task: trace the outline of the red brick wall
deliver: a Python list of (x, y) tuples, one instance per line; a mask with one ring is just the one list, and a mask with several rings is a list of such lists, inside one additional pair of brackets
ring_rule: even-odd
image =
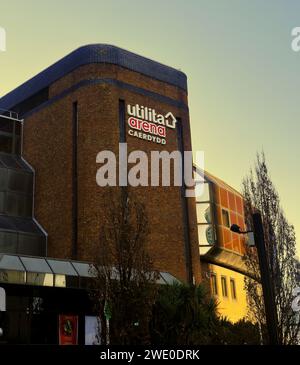
[[(98, 186), (95, 179), (97, 170), (96, 157), (99, 151), (107, 149), (118, 152), (119, 134), (119, 99), (123, 99), (126, 103), (142, 105), (155, 108), (157, 112), (171, 112), (177, 117), (182, 118), (185, 150), (191, 150), (191, 139), (188, 112), (156, 100), (110, 84), (95, 84), (82, 87), (29, 116), (25, 121), (24, 132), (24, 156), (36, 170), (35, 209), (37, 219), (48, 232), (48, 255), (54, 257), (71, 258), (72, 252), (72, 103), (78, 101), (79, 130), (78, 143), (78, 260), (92, 260), (99, 244), (99, 230), (104, 212), (103, 201), (107, 190)], [(151, 229), (149, 237), (148, 248), (157, 269), (169, 272), (185, 282), (187, 277), (184, 248), (184, 232), (180, 191), (178, 187), (139, 187), (134, 189), (145, 203)], [(164, 83), (114, 65), (98, 65), (82, 66), (50, 86), (50, 97), (55, 96), (82, 80), (97, 78), (107, 78), (116, 79), (182, 102), (187, 103), (187, 96), (184, 91), (171, 85)], [(178, 149), (176, 131), (167, 129), (167, 145), (163, 146), (126, 135), (129, 150), (140, 149), (148, 153), (153, 149), (173, 151)], [(188, 204), (190, 222), (190, 231), (193, 271), (196, 281), (200, 282), (200, 266), (196, 225), (195, 201), (190, 198)]]

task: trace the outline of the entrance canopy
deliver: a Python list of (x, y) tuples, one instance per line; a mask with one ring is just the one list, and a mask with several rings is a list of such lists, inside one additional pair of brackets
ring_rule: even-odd
[[(90, 279), (96, 276), (94, 267), (91, 263), (75, 261), (54, 259), (50, 258), (0, 254), (0, 283), (15, 284), (19, 284), (39, 286), (71, 288), (86, 288)], [(157, 280), (157, 284), (167, 285), (165, 284), (179, 283), (179, 280), (172, 275), (166, 272), (160, 272)]]

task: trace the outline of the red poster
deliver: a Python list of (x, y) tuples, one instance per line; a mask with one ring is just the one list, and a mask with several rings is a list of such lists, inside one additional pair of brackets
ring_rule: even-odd
[(78, 343), (78, 316), (66, 315), (59, 315), (59, 345), (77, 345)]

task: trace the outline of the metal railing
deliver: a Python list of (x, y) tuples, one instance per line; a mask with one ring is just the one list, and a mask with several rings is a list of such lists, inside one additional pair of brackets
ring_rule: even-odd
[(7, 117), (12, 119), (19, 120), (19, 116), (17, 112), (12, 111), (3, 109), (0, 108), (0, 116)]

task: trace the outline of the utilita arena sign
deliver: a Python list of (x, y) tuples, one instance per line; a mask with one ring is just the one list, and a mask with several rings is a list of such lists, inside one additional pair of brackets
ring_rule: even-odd
[(167, 130), (169, 128), (175, 130), (177, 121), (173, 114), (170, 112), (164, 115), (162, 114), (158, 114), (154, 109), (142, 106), (138, 104), (133, 106), (129, 104), (127, 106), (127, 112), (129, 116), (128, 120), (128, 124), (129, 128), (128, 133), (131, 136), (152, 142), (164, 145), (166, 144)]

